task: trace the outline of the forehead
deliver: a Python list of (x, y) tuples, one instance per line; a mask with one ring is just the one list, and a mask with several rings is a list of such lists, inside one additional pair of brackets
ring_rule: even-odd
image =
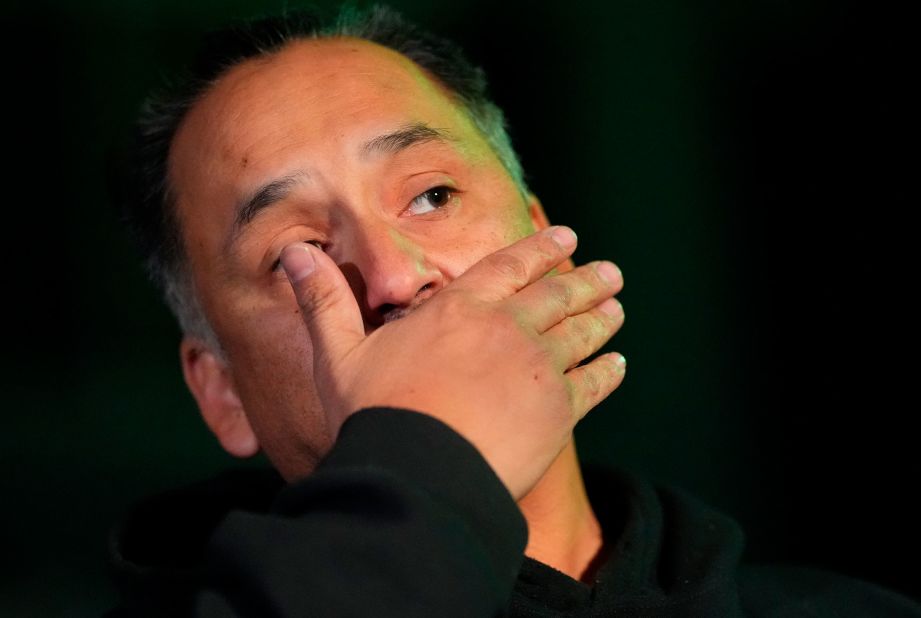
[(176, 134), (170, 154), (170, 176), (176, 188), (188, 187), (193, 181), (233, 166), (241, 173), (275, 173), (285, 166), (284, 159), (302, 152), (305, 147), (320, 146), (329, 157), (331, 145), (337, 144), (342, 152), (353, 151), (369, 136), (408, 122), (422, 122), (448, 130), (460, 138), (477, 136), (468, 118), (453, 101), (446, 90), (409, 59), (392, 50), (360, 39), (341, 38), (297, 41), (268, 56), (247, 60), (228, 71), (193, 105)]

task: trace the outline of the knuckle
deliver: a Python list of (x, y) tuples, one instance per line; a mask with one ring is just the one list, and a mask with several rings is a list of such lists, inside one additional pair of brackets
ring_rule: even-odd
[(543, 258), (550, 259), (559, 258), (563, 253), (563, 249), (558, 242), (549, 235), (545, 234), (539, 234), (537, 237), (536, 250)]
[(609, 298), (604, 301), (592, 311), (592, 315), (597, 319), (600, 329), (609, 335), (613, 335), (621, 326), (624, 320), (624, 310), (620, 301), (615, 298)]
[(584, 345), (593, 349), (598, 340), (603, 338), (606, 332), (605, 324), (597, 318), (593, 316), (583, 327), (580, 340)]
[(572, 305), (575, 294), (573, 286), (566, 283), (558, 277), (553, 277), (546, 280), (546, 285), (547, 293), (550, 298), (555, 304), (564, 309), (568, 309)]
[(588, 398), (594, 401), (600, 396), (603, 386), (603, 381), (599, 372), (590, 367), (583, 370), (582, 380), (583, 390), (586, 395), (588, 395)]
[(595, 318), (595, 322), (597, 330), (597, 335), (596, 340), (599, 347), (606, 343), (617, 333), (622, 323), (617, 319), (610, 316), (600, 316)]
[(506, 252), (501, 252), (487, 256), (486, 261), (487, 265), (499, 276), (509, 280), (516, 285), (523, 286), (529, 279), (529, 269), (527, 264), (524, 259), (514, 254)]
[(573, 336), (580, 345), (580, 350), (587, 354), (593, 351), (598, 347), (599, 343), (604, 341), (610, 337), (608, 325), (605, 320), (594, 316), (586, 316), (587, 319), (581, 320), (574, 320), (572, 326)]

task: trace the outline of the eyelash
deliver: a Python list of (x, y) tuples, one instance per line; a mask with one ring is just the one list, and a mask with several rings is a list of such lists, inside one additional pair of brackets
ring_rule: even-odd
[[(445, 204), (436, 207), (436, 210), (442, 208), (448, 204), (446, 203), (460, 191), (452, 187), (444, 185), (439, 185), (430, 188), (416, 196), (411, 202), (411, 205), (416, 203), (419, 200), (428, 194), (439, 191), (446, 192)], [(271, 269), (272, 272), (277, 272), (280, 268), (281, 264), (279, 256), (273, 263)], [(321, 242), (316, 240), (306, 240), (302, 242), (316, 245), (321, 250), (325, 250)]]
[(430, 188), (417, 196), (411, 201), (411, 206), (417, 203), (422, 198), (430, 194), (437, 192), (446, 192), (445, 203), (436, 207), (435, 210), (440, 209), (447, 205), (447, 203), (459, 192), (452, 187), (444, 185), (439, 185)]

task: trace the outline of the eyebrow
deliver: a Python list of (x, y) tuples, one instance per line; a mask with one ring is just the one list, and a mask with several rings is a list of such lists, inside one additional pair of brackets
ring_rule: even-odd
[(294, 187), (310, 176), (304, 171), (298, 171), (271, 181), (261, 186), (248, 198), (242, 201), (237, 211), (233, 226), (233, 233), (235, 237), (243, 228), (252, 221), (259, 212), (272, 205), (285, 199)]
[[(255, 218), (258, 213), (275, 204), (284, 200), (298, 184), (310, 178), (305, 170), (299, 170), (268, 182), (257, 189), (247, 198), (241, 201), (236, 210), (236, 214), (228, 244)], [(413, 146), (434, 141), (444, 143), (457, 141), (445, 130), (431, 127), (424, 123), (418, 122), (405, 125), (391, 132), (377, 136), (364, 143), (360, 149), (360, 155), (365, 157), (377, 154), (396, 154)]]
[(457, 141), (445, 130), (432, 127), (424, 123), (418, 122), (408, 124), (392, 132), (378, 136), (365, 143), (361, 149), (362, 155), (367, 156), (375, 154), (395, 154), (412, 146), (433, 141), (442, 142), (450, 142)]

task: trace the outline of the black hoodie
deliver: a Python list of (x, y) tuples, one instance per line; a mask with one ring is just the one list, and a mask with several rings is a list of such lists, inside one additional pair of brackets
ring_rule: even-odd
[(526, 524), (513, 499), (473, 446), (431, 416), (403, 410), (369, 409), (352, 416), (343, 427), (335, 447), (313, 474), (289, 487), (272, 471), (239, 470), (191, 487), (154, 497), (137, 506), (112, 534), (113, 575), (124, 600), (107, 616), (285, 617), (289, 616), (452, 617), (534, 616), (701, 617), (921, 617), (921, 605), (894, 592), (847, 577), (811, 569), (741, 566), (743, 536), (736, 523), (677, 490), (658, 487), (623, 473), (585, 471), (590, 500), (604, 532), (607, 557), (590, 586), (523, 555), (527, 535)]

